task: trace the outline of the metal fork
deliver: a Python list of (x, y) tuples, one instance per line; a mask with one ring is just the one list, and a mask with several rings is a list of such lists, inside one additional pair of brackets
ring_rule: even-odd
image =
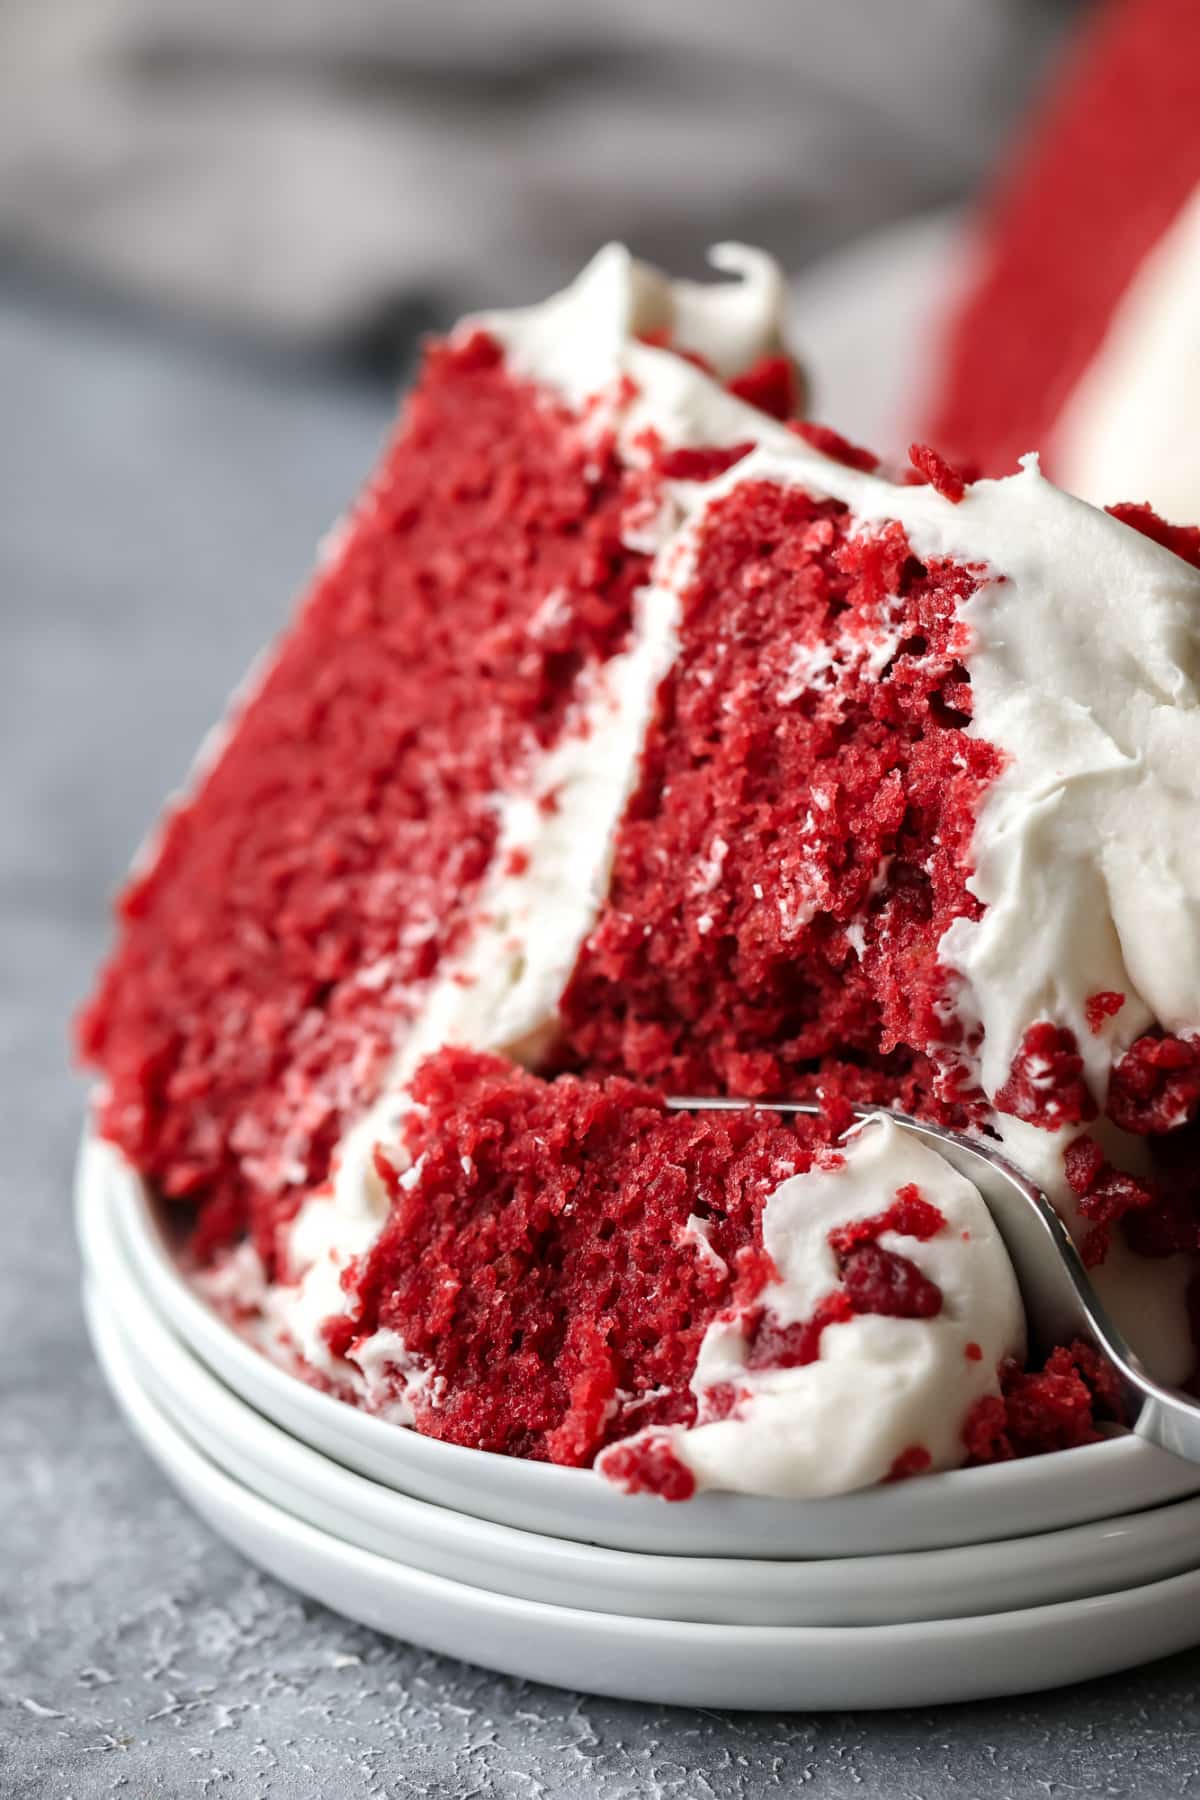
[[(975, 1185), (993, 1217), (1017, 1275), (1031, 1337), (1042, 1350), (1080, 1338), (1094, 1346), (1115, 1368), (1131, 1429), (1140, 1437), (1184, 1459), (1200, 1463), (1200, 1401), (1153, 1380), (1100, 1301), (1072, 1239), (1044, 1193), (1001, 1154), (976, 1139), (881, 1108), (854, 1109), (856, 1120), (883, 1117), (919, 1138)], [(672, 1097), (665, 1102), (669, 1110), (689, 1112), (759, 1110), (786, 1115), (817, 1115), (821, 1109), (812, 1104), (720, 1098)]]

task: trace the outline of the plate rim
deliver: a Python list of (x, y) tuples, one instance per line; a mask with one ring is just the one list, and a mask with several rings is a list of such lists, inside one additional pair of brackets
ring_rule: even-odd
[[(89, 1328), (114, 1396), (145, 1450), (211, 1528), (275, 1577), (375, 1629), (402, 1638), (386, 1617), (385, 1597), (404, 1593), (403, 1622), (417, 1621), (418, 1635), (405, 1638), (442, 1654), (465, 1656), (503, 1673), (620, 1697), (680, 1704), (779, 1710), (930, 1705), (988, 1695), (1028, 1692), (1132, 1666), (1200, 1641), (1200, 1568), (1107, 1594), (1012, 1611), (941, 1620), (862, 1626), (723, 1625), (607, 1614), (501, 1595), (421, 1571), (339, 1540), (252, 1493), (215, 1466), (162, 1414), (131, 1374), (110, 1378), (112, 1335), (92, 1294), (84, 1294)], [(435, 1621), (460, 1618), (466, 1608), (479, 1634), (467, 1649)], [(330, 1583), (313, 1574), (338, 1570), (340, 1607), (329, 1599)], [(366, 1588), (375, 1596), (368, 1608), (345, 1601)], [(830, 1691), (833, 1676), (850, 1684)], [(497, 1656), (496, 1635), (508, 1648)]]
[[(1172, 1575), (1190, 1566), (1200, 1541), (1200, 1496), (1053, 1532), (928, 1551), (808, 1560), (668, 1556), (661, 1553), (612, 1550), (484, 1521), (386, 1489), (281, 1431), (226, 1387), (178, 1342), (171, 1346), (189, 1362), (188, 1378), (200, 1387), (203, 1398), (179, 1401), (163, 1391), (170, 1380), (165, 1345), (154, 1344), (154, 1373), (141, 1376), (149, 1396), (203, 1454), (268, 1502), (276, 1498), (258, 1484), (261, 1477), (299, 1497), (274, 1501), (319, 1529), (327, 1529), (364, 1549), (409, 1562), (427, 1532), (439, 1556), (463, 1555), (488, 1570), (512, 1569), (506, 1580), (471, 1580), (515, 1596), (573, 1604), (549, 1591), (527, 1594), (516, 1582), (554, 1572), (546, 1590), (584, 1578), (589, 1599), (574, 1602), (587, 1610), (622, 1611), (622, 1606), (597, 1604), (596, 1590), (626, 1593), (644, 1583), (648, 1615), (710, 1623), (879, 1624), (905, 1622), (904, 1592), (939, 1594), (938, 1608), (921, 1616), (932, 1620), (1049, 1604), (1052, 1599), (1080, 1598)], [(767, 1606), (778, 1597), (780, 1608), (842, 1606), (846, 1617), (739, 1621), (730, 1610), (734, 1597)], [(407, 1518), (409, 1529), (394, 1550), (363, 1540), (352, 1527), (366, 1519), (372, 1533)], [(232, 1459), (219, 1422), (201, 1415), (209, 1405), (240, 1417)], [(859, 1589), (888, 1594), (887, 1617), (873, 1617)], [(315, 1490), (319, 1506), (343, 1521), (343, 1529), (325, 1525), (305, 1509)], [(978, 1587), (1027, 1597), (990, 1600), (970, 1593), (970, 1577), (978, 1572)], [(1129, 1560), (1163, 1565), (1128, 1578)], [(129, 1345), (124, 1309), (112, 1316), (118, 1335)], [(965, 1584), (969, 1597), (946, 1604)], [(170, 1338), (169, 1327), (155, 1319), (156, 1332)]]

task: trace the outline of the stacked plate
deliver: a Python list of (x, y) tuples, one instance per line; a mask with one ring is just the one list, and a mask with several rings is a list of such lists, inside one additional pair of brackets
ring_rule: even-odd
[(790, 1503), (706, 1494), (679, 1506), (619, 1495), (591, 1472), (531, 1464), (436, 1442), (361, 1414), (277, 1369), (226, 1326), (182, 1280), (142, 1185), (108, 1147), (89, 1141), (81, 1156), (78, 1197), (87, 1311), (97, 1353), (116, 1398), (146, 1449), (211, 1526), (272, 1574), (353, 1619), (400, 1638), (511, 1674), (606, 1695), (695, 1705), (783, 1709), (916, 1705), (1027, 1690), (1117, 1670), (1200, 1641), (1200, 1471), (1130, 1436), (1023, 1463), (935, 1476), (830, 1500)]

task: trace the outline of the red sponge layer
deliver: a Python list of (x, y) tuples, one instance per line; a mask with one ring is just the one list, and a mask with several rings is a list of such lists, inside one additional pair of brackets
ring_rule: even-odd
[(396, 439), (323, 574), (208, 776), (166, 822), (148, 870), (122, 898), (123, 939), (79, 1028), (83, 1052), (108, 1078), (99, 1124), (163, 1193), (202, 1201), (199, 1251), (251, 1225), (270, 1264), (276, 1227), (305, 1187), (322, 1178), (345, 1123), (372, 1097), (403, 1014), (406, 985), (432, 972), (456, 938), (495, 843), (491, 798), (532, 750), (555, 739), (584, 664), (608, 657), (623, 642), (646, 559), (622, 547), (619, 520), (638, 483), (593, 436), (585, 448), (567, 414), (506, 376), (492, 341), (478, 336), (456, 347), (434, 347)]
[(997, 751), (967, 731), (972, 705), (958, 610), (976, 586), (961, 566), (919, 563), (898, 524), (857, 536), (843, 506), (775, 485), (747, 483), (710, 507), (683, 609), (680, 652), (647, 743), (642, 780), (620, 831), (608, 900), (580, 959), (563, 1008), (573, 1066), (622, 1072), (681, 1093), (727, 1091), (749, 1096), (841, 1091), (847, 1098), (929, 1108), (955, 1099), (952, 1081), (936, 1078), (928, 1057), (954, 1043), (935, 946), (952, 919), (979, 911), (967, 888), (972, 830), (982, 794), (1001, 766)]

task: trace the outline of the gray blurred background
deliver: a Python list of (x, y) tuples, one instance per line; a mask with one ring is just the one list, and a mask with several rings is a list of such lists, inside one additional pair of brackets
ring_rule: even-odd
[(375, 454), (418, 331), (469, 306), (539, 297), (612, 235), (681, 272), (699, 272), (706, 243), (730, 235), (764, 243), (813, 293), (820, 260), (889, 228), (898, 258), (870, 261), (873, 306), (897, 304), (907, 218), (964, 202), (987, 171), (1079, 7), (1047, 0), (613, 0), (594, 7), (540, 0), (0, 0), (0, 1217), (0, 1793), (5, 1799), (460, 1800), (674, 1800), (924, 1796), (1183, 1795), (1195, 1791), (1200, 1655), (1045, 1698), (875, 1718), (739, 1718), (594, 1702), (492, 1677), (374, 1637), (258, 1576), (191, 1516), (129, 1438), (94, 1371), (80, 1320), (68, 1194), (85, 1090), (70, 1070), (66, 1025), (108, 937), (107, 902), (138, 839), (257, 647), (282, 625), (320, 534), (353, 493)]
[(5, 0), (0, 10), (0, 255), (92, 289), (292, 345), (366, 348), (407, 339), (415, 322), (550, 291), (610, 236), (684, 273), (695, 269), (705, 244), (732, 235), (767, 246), (792, 270), (882, 223), (963, 197), (987, 169), (1072, 13), (1067, 0), (642, 0), (217, 0)]

